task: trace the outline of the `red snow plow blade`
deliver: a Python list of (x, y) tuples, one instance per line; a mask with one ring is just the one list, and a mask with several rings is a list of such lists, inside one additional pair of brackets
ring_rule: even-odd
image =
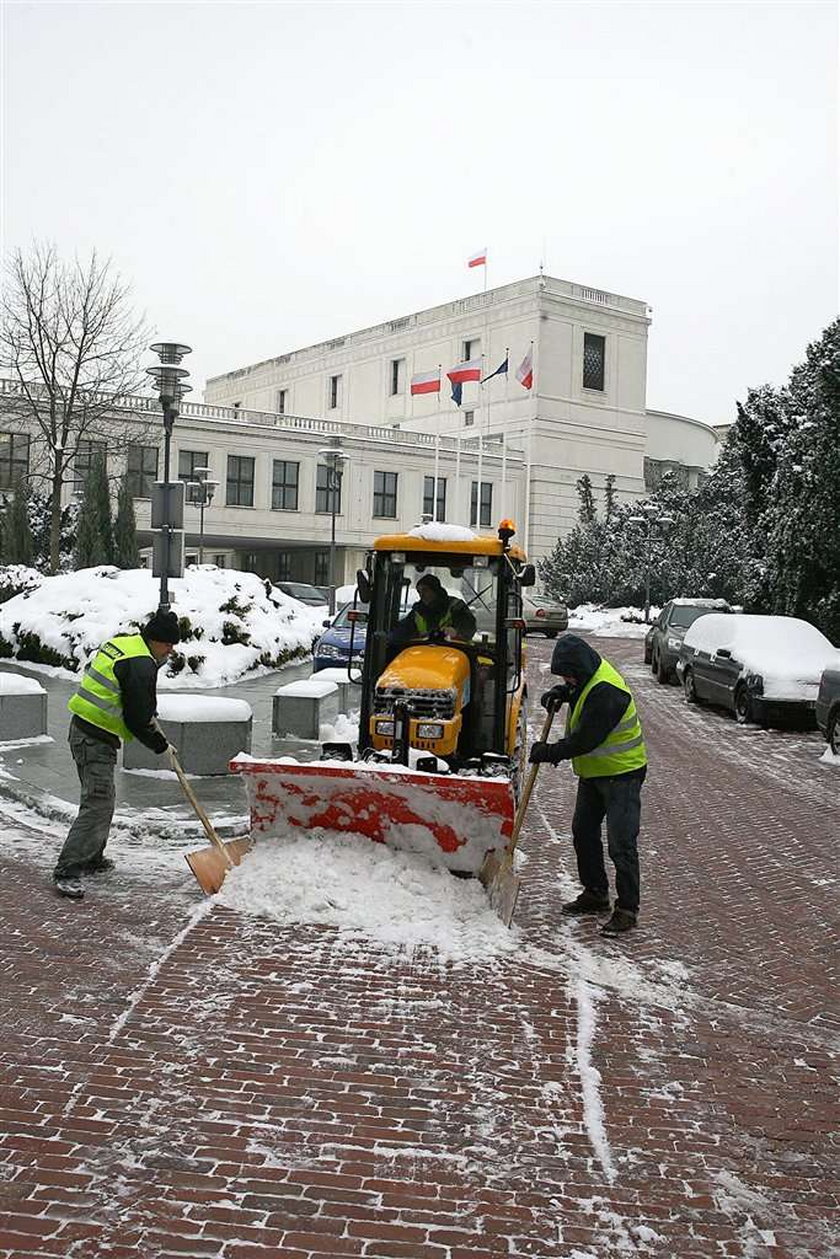
[(426, 853), (455, 871), (478, 874), (488, 853), (505, 849), (511, 840), (515, 808), (511, 783), (505, 778), (487, 778), (432, 774), (379, 764), (331, 762), (258, 761), (236, 757), (229, 768), (245, 776), (250, 806), (252, 836), (285, 834), (318, 828), (352, 836), (359, 835), (399, 850)]

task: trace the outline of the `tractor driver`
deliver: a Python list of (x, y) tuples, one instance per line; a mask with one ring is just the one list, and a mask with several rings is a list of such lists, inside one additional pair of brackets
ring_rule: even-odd
[(389, 646), (401, 647), (408, 642), (438, 633), (448, 640), (471, 641), (476, 631), (476, 618), (462, 599), (448, 594), (437, 576), (432, 573), (426, 573), (417, 580), (416, 587), (419, 598), (405, 617), (396, 624), (389, 637)]

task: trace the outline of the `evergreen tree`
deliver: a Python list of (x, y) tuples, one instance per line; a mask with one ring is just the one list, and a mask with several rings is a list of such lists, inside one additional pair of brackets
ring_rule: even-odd
[(139, 567), (139, 550), (136, 531), (136, 522), (133, 498), (128, 478), (125, 474), (120, 483), (114, 527), (114, 561), (120, 569), (134, 569)]
[(34, 559), (34, 551), (33, 538), (29, 520), (29, 508), (30, 486), (27, 477), (18, 477), (14, 484), (13, 497), (3, 513), (1, 554), (4, 564), (19, 564), (31, 567)]
[(90, 472), (86, 480), (79, 514), (74, 558), (75, 568), (79, 569), (113, 563), (114, 548), (110, 506), (110, 494), (103, 460), (99, 457), (93, 461)]

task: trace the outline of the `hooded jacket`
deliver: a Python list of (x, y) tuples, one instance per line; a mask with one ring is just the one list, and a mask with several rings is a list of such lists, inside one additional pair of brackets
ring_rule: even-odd
[[(601, 746), (610, 733), (621, 720), (631, 701), (630, 695), (605, 680), (594, 686), (585, 699), (576, 729), (551, 745), (552, 758), (555, 762), (585, 755)], [(551, 662), (551, 674), (575, 678), (574, 687), (562, 697), (568, 700), (570, 712), (574, 707), (583, 689), (599, 668), (603, 658), (586, 641), (573, 634), (564, 634), (556, 641)], [(644, 769), (628, 771), (640, 775), (644, 773)]]

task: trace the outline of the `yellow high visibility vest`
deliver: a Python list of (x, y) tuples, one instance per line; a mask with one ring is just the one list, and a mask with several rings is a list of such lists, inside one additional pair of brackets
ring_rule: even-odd
[(584, 687), (568, 719), (567, 734), (572, 734), (579, 725), (582, 708), (589, 693), (599, 682), (607, 682), (631, 697), (628, 706), (620, 720), (608, 734), (602, 743), (592, 751), (572, 759), (572, 770), (581, 778), (606, 777), (629, 772), (647, 765), (647, 756), (640, 723), (633, 698), (629, 688), (617, 670), (603, 659), (597, 670)]
[(116, 735), (127, 743), (135, 738), (125, 725), (123, 718), (121, 689), (114, 672), (114, 666), (117, 661), (133, 657), (147, 656), (154, 659), (148, 645), (140, 634), (115, 637), (102, 644), (93, 659), (87, 666), (77, 689), (68, 702), (68, 710), (93, 725)]

